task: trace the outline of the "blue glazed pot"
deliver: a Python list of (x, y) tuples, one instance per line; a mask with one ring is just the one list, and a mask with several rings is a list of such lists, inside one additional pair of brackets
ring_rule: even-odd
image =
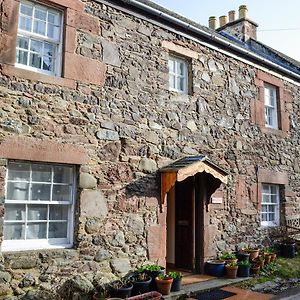
[(205, 269), (207, 274), (213, 276), (217, 277), (221, 277), (224, 276), (225, 272), (225, 263), (224, 261), (216, 260), (210, 260), (206, 262)]

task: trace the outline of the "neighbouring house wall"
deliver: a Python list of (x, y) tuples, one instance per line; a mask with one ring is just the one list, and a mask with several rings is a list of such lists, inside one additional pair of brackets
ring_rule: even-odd
[[(47, 76), (41, 80), (34, 74), (27, 74), (2, 61), (0, 72), (0, 188), (1, 195), (0, 214), (0, 242), (2, 237), (6, 164), (11, 157), (7, 148), (16, 145), (28, 145), (28, 149), (44, 149), (48, 161), (71, 163), (76, 165), (78, 170), (78, 193), (76, 201), (74, 249), (63, 249), (2, 253), (0, 261), (1, 269), (8, 280), (0, 282), (6, 294), (13, 293), (11, 286), (17, 286), (25, 273), (32, 274), (38, 284), (59, 286), (64, 279), (76, 274), (84, 274), (89, 281), (105, 282), (123, 274), (149, 260), (165, 264), (166, 248), (166, 206), (161, 214), (159, 206), (159, 178), (156, 170), (181, 156), (204, 154), (230, 172), (228, 185), (223, 187), (221, 194), (223, 204), (207, 204), (206, 219), (206, 230), (207, 257), (212, 256), (225, 249), (232, 249), (239, 243), (267, 243), (267, 232), (260, 227), (258, 168), (269, 170), (270, 174), (285, 173), (287, 181), (279, 183), (285, 186), (285, 207), (294, 212), (299, 206), (300, 187), (299, 160), (300, 88), (294, 84), (278, 79), (285, 94), (289, 94), (289, 100), (284, 102), (282, 110), (288, 114), (294, 125), (277, 131), (263, 131), (253, 115), (259, 97), (258, 69), (196, 43), (143, 20), (94, 1), (82, 1), (85, 17), (94, 19), (99, 31), (81, 25), (89, 23), (77, 21), (73, 27), (74, 49), (70, 50), (74, 61), (70, 60), (76, 75), (71, 74), (67, 65), (62, 80), (53, 80)], [(185, 56), (190, 62), (192, 93), (187, 96), (168, 91), (168, 62), (169, 52)], [(86, 158), (70, 162), (70, 157), (52, 158), (53, 150), (68, 146)], [(33, 157), (19, 150), (17, 159), (39, 161), (40, 157)], [(89, 72), (82, 74), (75, 68), (79, 65), (83, 67), (87, 61)], [(93, 74), (93, 63), (98, 66)], [(90, 84), (89, 77), (96, 77)]]

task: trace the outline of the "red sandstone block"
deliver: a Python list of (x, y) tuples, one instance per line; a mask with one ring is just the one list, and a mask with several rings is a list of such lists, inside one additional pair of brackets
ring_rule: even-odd
[(257, 77), (265, 82), (279, 87), (283, 87), (283, 85), (284, 85), (282, 80), (272, 75), (267, 73), (260, 70), (257, 70)]
[(281, 129), (284, 131), (288, 132), (290, 129), (289, 113), (285, 112), (281, 112), (281, 119), (280, 117), (281, 125)]
[(81, 30), (94, 33), (95, 34), (99, 34), (100, 26), (100, 24), (99, 19), (90, 15), (83, 13), (70, 9), (67, 10), (66, 25), (71, 26), (77, 29), (77, 30)]
[(105, 82), (106, 65), (104, 63), (88, 58), (75, 54), (69, 53), (65, 53), (65, 68), (64, 66), (65, 74), (65, 78), (72, 79), (87, 83), (95, 84), (101, 86), (103, 86)]
[(20, 68), (15, 67), (7, 64), (3, 64), (2, 67), (2, 73), (5, 75), (10, 76), (14, 76), (27, 79), (30, 80), (35, 81), (52, 84), (63, 86), (74, 89), (76, 87), (75, 82), (73, 79), (69, 79), (60, 77), (52, 76), (35, 72)]
[(240, 209), (246, 208), (245, 195), (245, 187), (246, 189), (245, 182), (245, 176), (239, 175), (238, 177), (237, 175), (236, 188), (236, 206), (239, 210)]
[(67, 52), (74, 53), (76, 49), (76, 29), (73, 27), (66, 25), (65, 28), (65, 44), (64, 42), (65, 47), (65, 51)]
[(263, 183), (278, 184), (287, 185), (289, 181), (288, 178), (288, 174), (285, 172), (278, 172), (273, 170), (265, 169), (259, 169), (258, 172), (258, 181), (259, 183)]
[(159, 264), (165, 264), (166, 250), (166, 226), (154, 225), (155, 226), (150, 226), (148, 230), (147, 240), (149, 255), (149, 259), (150, 261), (154, 261), (158, 260)]
[(82, 12), (84, 9), (84, 3), (79, 0), (49, 0), (47, 1), (51, 3), (49, 4), (54, 4), (58, 5), (62, 7), (69, 8), (79, 12)]
[(52, 141), (40, 140), (32, 138), (8, 137), (0, 142), (0, 157), (10, 159), (17, 159), (33, 161), (55, 162), (57, 163), (80, 164), (84, 164), (87, 159), (87, 155), (84, 147), (76, 145), (58, 143)]

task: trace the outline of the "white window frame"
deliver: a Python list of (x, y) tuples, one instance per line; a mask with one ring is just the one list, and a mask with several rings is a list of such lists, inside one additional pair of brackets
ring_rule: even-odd
[[(34, 11), (36, 7), (42, 7), (47, 10), (47, 16), (50, 11), (60, 14), (60, 30), (59, 39), (53, 39), (48, 37), (44, 35), (38, 34), (33, 32), (33, 21), (30, 32), (19, 28), (19, 24), (18, 27), (18, 32), (17, 37), (23, 37), (29, 39), (29, 47), (27, 61), (27, 65), (19, 63), (17, 63), (18, 50), (22, 48), (19, 48), (16, 44), (16, 61), (15, 65), (16, 67), (36, 72), (52, 76), (60, 77), (62, 72), (62, 62), (63, 36), (64, 16), (63, 11), (56, 8), (49, 7), (48, 5), (38, 3), (33, 1), (21, 0), (20, 2), (18, 25), (20, 22), (21, 10), (21, 4), (33, 6), (33, 14), (34, 16)], [(30, 54), (30, 48), (31, 40), (37, 40), (41, 42), (47, 42), (56, 46), (55, 60), (54, 69), (53, 71), (44, 70), (40, 68), (33, 67), (29, 65)], [(46, 29), (48, 23), (46, 20)]]
[[(1, 247), (1, 251), (13, 251), (32, 250), (47, 249), (66, 248), (70, 248), (73, 246), (74, 232), (74, 216), (76, 188), (76, 168), (72, 165), (68, 165), (52, 163), (46, 163), (28, 162), (11, 160), (8, 164), (8, 168), (6, 174), (5, 204), (20, 204), (25, 205), (26, 209), (25, 214), (26, 215), (24, 219), (19, 221), (7, 220), (4, 219), (4, 231), (5, 229), (5, 225), (11, 223), (18, 223), (22, 224), (25, 220), (25, 232), (27, 224), (32, 223), (43, 223), (47, 224), (47, 236), (48, 234), (48, 227), (51, 222), (50, 219), (48, 206), (53, 205), (68, 205), (67, 228), (67, 237), (65, 238), (30, 239), (23, 239), (7, 240), (3, 239)], [(55, 201), (51, 199), (47, 201), (43, 200), (30, 200), (32, 183), (37, 184), (41, 183), (51, 185), (50, 192), (50, 198), (52, 198), (53, 189), (53, 185), (70, 186), (71, 190), (71, 198), (67, 201)], [(28, 193), (28, 199), (20, 200), (13, 200), (7, 199), (7, 194), (8, 182), (16, 182), (27, 183), (29, 184)], [(9, 180), (8, 177), (9, 168), (10, 164), (18, 164), (18, 163), (30, 165), (30, 176), (28, 180)], [(32, 165), (44, 165), (51, 166), (51, 182), (38, 182), (32, 181)], [(47, 220), (34, 220), (28, 221), (27, 216), (27, 205), (43, 205), (47, 206)], [(53, 168), (59, 166), (72, 168), (72, 179), (70, 183), (54, 183), (53, 178)], [(62, 220), (52, 220), (52, 222), (59, 222)]]
[[(261, 202), (261, 211), (260, 215), (261, 219), (261, 226), (266, 227), (270, 227), (279, 226), (280, 224), (280, 190), (279, 185), (269, 184), (265, 183), (267, 184), (262, 184), (261, 197), (262, 201)], [(274, 220), (272, 221), (268, 220), (266, 221), (262, 221), (262, 215), (264, 214), (268, 214), (273, 213), (268, 210), (269, 206), (273, 206), (275, 207), (274, 212)], [(275, 195), (276, 202), (271, 202), (271, 197)], [(263, 202), (265, 197), (269, 199), (267, 202)], [(265, 205), (266, 209), (267, 207), (266, 212), (263, 212), (263, 208)], [(269, 190), (268, 191), (267, 193), (264, 192), (264, 188)], [(274, 189), (275, 187), (275, 193), (272, 193), (272, 188)]]
[(277, 95), (277, 88), (274, 86), (269, 84), (265, 84), (264, 87), (264, 92), (265, 112), (265, 126), (269, 128), (278, 129), (278, 116)]
[[(174, 56), (170, 56), (169, 59), (168, 63), (169, 69), (169, 90), (172, 91), (178, 92), (184, 94), (188, 94), (188, 61), (178, 57)], [(183, 89), (181, 89), (178, 83), (179, 78), (183, 79)], [(171, 70), (170, 65), (170, 63), (175, 64), (175, 71)], [(183, 66), (183, 74), (180, 74), (180, 69), (179, 67), (181, 63)], [(174, 77), (174, 86), (172, 83), (171, 77)]]

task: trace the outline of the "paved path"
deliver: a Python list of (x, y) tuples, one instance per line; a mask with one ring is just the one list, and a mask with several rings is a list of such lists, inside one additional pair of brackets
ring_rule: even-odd
[(299, 300), (300, 298), (300, 287), (295, 288), (289, 289), (273, 297), (272, 300)]

